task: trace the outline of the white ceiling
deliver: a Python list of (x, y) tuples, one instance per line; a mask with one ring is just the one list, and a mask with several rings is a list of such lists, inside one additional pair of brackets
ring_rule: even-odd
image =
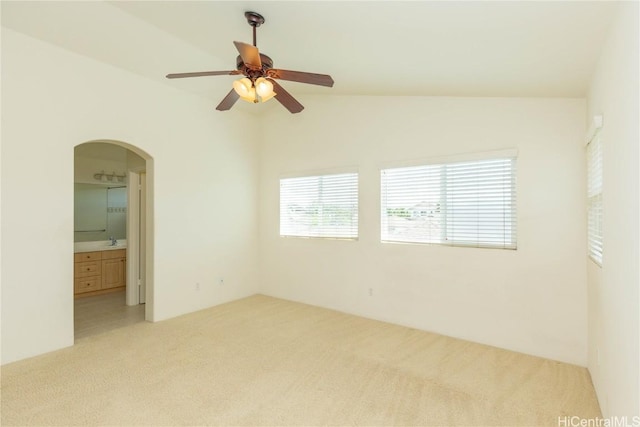
[(406, 1), (335, 2), (331, 1), (184, 1), (50, 2), (2, 1), (2, 25), (83, 55), (190, 92), (205, 96), (216, 103), (229, 91), (233, 76), (225, 76), (170, 80), (163, 78), (168, 73), (234, 69), (236, 54), (232, 40), (251, 42), (251, 28), (243, 17), (244, 11), (253, 10), (265, 15), (266, 23), (258, 29), (258, 48), (273, 59), (276, 68), (331, 74), (336, 82), (332, 89), (290, 82), (282, 83), (292, 94), (391, 95), (547, 97), (584, 97), (617, 2), (554, 1)]

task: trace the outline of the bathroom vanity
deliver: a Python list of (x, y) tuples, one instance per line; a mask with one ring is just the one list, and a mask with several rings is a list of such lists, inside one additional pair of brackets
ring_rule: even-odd
[(76, 247), (74, 255), (74, 297), (79, 297), (90, 296), (119, 291), (124, 291), (126, 286), (126, 249), (122, 245), (118, 246), (102, 246), (93, 247), (85, 243), (80, 248)]

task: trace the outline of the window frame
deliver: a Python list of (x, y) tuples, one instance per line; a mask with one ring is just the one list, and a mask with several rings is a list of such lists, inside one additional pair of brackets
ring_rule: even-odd
[[(518, 152), (517, 148), (456, 155), (382, 165), (379, 169), (380, 183), (380, 243), (424, 245), (494, 249), (518, 250), (518, 219), (517, 174)], [(447, 201), (451, 196), (446, 187), (452, 184), (447, 178), (447, 169), (459, 164), (479, 162), (502, 159), (510, 161), (511, 187), (508, 214), (510, 227), (509, 239), (503, 237), (502, 242), (498, 243), (478, 239), (473, 241), (452, 240), (450, 236), (451, 232), (448, 223), (453, 214), (446, 211)], [(422, 239), (394, 239), (385, 228), (389, 217), (388, 212), (388, 201), (384, 201), (387, 195), (384, 180), (384, 172), (391, 169), (418, 168), (421, 167), (441, 167), (439, 183), (433, 190), (438, 190), (440, 194), (437, 205), (441, 219), (439, 238), (431, 241), (426, 241)]]
[[(343, 168), (339, 169), (335, 169), (293, 174), (287, 174), (279, 176), (279, 211), (278, 215), (279, 225), (278, 235), (282, 238), (307, 239), (334, 240), (355, 241), (359, 240), (360, 224), (360, 191), (360, 176), (357, 168)], [(283, 235), (283, 181), (293, 180), (318, 179), (322, 180), (326, 177), (341, 176), (351, 176), (356, 180), (350, 184), (355, 184), (355, 195), (354, 199), (355, 203), (355, 212), (351, 211), (352, 219), (355, 217), (355, 225), (350, 227), (354, 234), (350, 235), (342, 235), (341, 233), (331, 234), (314, 233), (304, 234), (293, 234), (290, 230), (285, 230)], [(324, 202), (320, 206), (325, 207)]]
[[(587, 215), (587, 255), (597, 266), (602, 267), (604, 253), (603, 222), (604, 216), (603, 193), (604, 175), (603, 177), (604, 145), (601, 137), (602, 119), (600, 115), (600, 118), (594, 116), (594, 122), (587, 138), (586, 151), (586, 162), (587, 174), (586, 181), (587, 189), (586, 193)], [(594, 155), (596, 158), (594, 164)]]

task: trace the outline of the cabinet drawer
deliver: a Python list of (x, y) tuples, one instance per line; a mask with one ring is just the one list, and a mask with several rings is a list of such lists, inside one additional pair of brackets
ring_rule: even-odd
[(75, 279), (74, 288), (74, 293), (78, 294), (79, 293), (89, 292), (99, 290), (101, 289), (101, 277), (92, 277)]
[(103, 251), (102, 254), (102, 259), (105, 260), (107, 259), (122, 258), (126, 257), (126, 249), (121, 249), (117, 250), (113, 250)]
[(91, 252), (75, 253), (74, 256), (74, 262), (78, 263), (79, 262), (85, 262), (90, 261), (101, 260), (102, 258), (102, 252), (98, 251), (99, 252)]
[(79, 278), (91, 276), (99, 276), (101, 273), (101, 261), (95, 261), (91, 262), (83, 262), (74, 264), (74, 268), (75, 278)]

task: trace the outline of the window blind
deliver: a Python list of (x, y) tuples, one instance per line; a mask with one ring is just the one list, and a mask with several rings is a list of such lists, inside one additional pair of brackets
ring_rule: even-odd
[(337, 174), (280, 179), (280, 236), (286, 236), (339, 238), (354, 239), (358, 237), (358, 173), (344, 173)]
[(489, 159), (388, 169), (381, 170), (381, 237), (383, 241), (398, 242), (429, 243), (456, 246), (465, 246), (516, 249), (516, 161), (515, 157)]
[(594, 261), (600, 265), (602, 264), (603, 250), (603, 232), (602, 228), (603, 216), (602, 189), (603, 180), (602, 159), (602, 144), (599, 136), (597, 133), (587, 146), (587, 186), (588, 208), (588, 254)]

